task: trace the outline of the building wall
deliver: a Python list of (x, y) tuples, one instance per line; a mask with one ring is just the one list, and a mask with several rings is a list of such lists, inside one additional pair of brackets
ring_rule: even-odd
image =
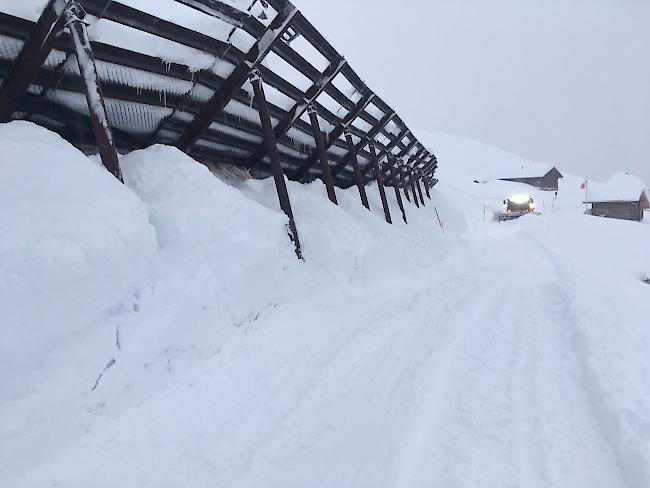
[(643, 218), (643, 210), (642, 210), (639, 202), (604, 202), (602, 203), (592, 203), (591, 215), (597, 216), (627, 220), (641, 221)]
[(554, 190), (558, 190), (559, 186), (559, 173), (555, 172), (550, 172), (540, 180), (540, 188), (545, 189)]

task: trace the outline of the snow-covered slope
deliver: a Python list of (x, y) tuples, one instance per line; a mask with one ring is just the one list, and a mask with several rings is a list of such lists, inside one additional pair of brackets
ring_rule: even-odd
[[(12, 159), (3, 158), (0, 227), (11, 245), (0, 256), (0, 288), (15, 295), (2, 295), (3, 366), (0, 370), (0, 481), (11, 487), (403, 487), (647, 487), (650, 483), (650, 396), (646, 385), (650, 374), (650, 287), (641, 281), (649, 265), (650, 225), (600, 219), (585, 215), (579, 178), (566, 175), (558, 195), (488, 178), (523, 159), (493, 148), (450, 136), (422, 133), (440, 158), (440, 182), (422, 210), (406, 202), (409, 226), (400, 221), (393, 191), (387, 191), (395, 225), (384, 223), (376, 186), (368, 187), (372, 213), (361, 207), (355, 188), (338, 192), (339, 208), (327, 201), (322, 183), (288, 185), (306, 260), (296, 261), (271, 180), (224, 183), (175, 149), (158, 146), (122, 157), (126, 188), (57, 137), (26, 123), (1, 126), (3, 148), (11, 142)], [(523, 192), (534, 194), (542, 214), (499, 225), (489, 217), (507, 195)], [(58, 250), (36, 260), (29, 253), (47, 251), (52, 240)], [(439, 227), (434, 205), (445, 225), (444, 235)]]

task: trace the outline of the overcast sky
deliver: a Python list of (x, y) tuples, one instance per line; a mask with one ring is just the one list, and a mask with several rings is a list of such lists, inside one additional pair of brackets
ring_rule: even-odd
[(483, 141), (537, 161), (554, 162), (574, 173), (602, 180), (621, 170), (633, 172), (650, 184), (650, 0), (295, 0), (294, 2), (348, 60), (365, 81), (401, 115), (410, 127), (441, 131)]

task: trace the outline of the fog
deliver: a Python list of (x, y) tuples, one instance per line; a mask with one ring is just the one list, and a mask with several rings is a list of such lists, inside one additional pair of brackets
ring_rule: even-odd
[(618, 171), (630, 171), (650, 183), (650, 0), (294, 0), (296, 4), (348, 60), (365, 81), (401, 115), (410, 127), (439, 131), (468, 137), (506, 149), (532, 160), (556, 163), (565, 170), (596, 179), (605, 179)]

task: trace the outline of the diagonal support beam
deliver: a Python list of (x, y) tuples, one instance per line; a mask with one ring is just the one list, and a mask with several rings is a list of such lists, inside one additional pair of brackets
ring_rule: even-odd
[(371, 156), (371, 165), (374, 167), (375, 177), (377, 183), (384, 212), (386, 221), (387, 223), (392, 224), (389, 205), (386, 197), (385, 190), (383, 183), (382, 173), (379, 167), (379, 163), (376, 152), (375, 146), (372, 140), (369, 143), (369, 148)]
[[(276, 140), (279, 140), (286, 135), (289, 130), (304, 113), (316, 100), (339, 73), (347, 63), (343, 58), (339, 58), (331, 63), (318, 80), (311, 86), (302, 99), (296, 102), (274, 129)], [(262, 161), (267, 154), (263, 144), (248, 159), (244, 164), (249, 169), (253, 168)]]
[[(392, 111), (386, 115), (370, 130), (366, 136), (367, 138), (361, 140), (355, 147), (355, 154), (357, 154), (367, 146), (379, 133), (396, 115), (394, 111)], [(333, 169), (333, 176), (335, 176), (351, 161), (351, 153)], [(362, 170), (362, 175), (363, 177), (372, 166), (372, 163)]]
[[(399, 161), (401, 160), (417, 145), (418, 141), (414, 139), (402, 150), (395, 156), (396, 160)], [(389, 174), (386, 181), (387, 186), (392, 186), (398, 182), (395, 179), (392, 174)]]
[(408, 201), (410, 202), (411, 200), (406, 183), (406, 171), (404, 167), (405, 166), (399, 166), (398, 169), (400, 175), (400, 179), (401, 187), (404, 191), (405, 196)]
[(316, 143), (323, 175), (323, 180), (325, 184), (328, 196), (331, 202), (338, 205), (332, 177), (322, 132), (319, 123), (317, 111), (314, 106), (310, 106), (308, 110), (313, 135)]
[(359, 164), (354, 143), (352, 137), (352, 133), (348, 130), (346, 130), (345, 135), (346, 140), (350, 154), (352, 166), (353, 166), (355, 182), (357, 186), (363, 206), (369, 210), (370, 209), (363, 178)]
[(302, 260), (302, 251), (289, 197), (284, 174), (282, 168), (269, 110), (264, 91), (260, 74), (258, 70), (255, 70), (250, 73), (250, 80), (252, 84), (262, 126), (269, 155), (280, 206), (289, 219), (289, 236), (294, 244), (297, 257)]
[(200, 112), (190, 124), (177, 142), (176, 146), (186, 152), (199, 138), (202, 132), (207, 129), (236, 93), (246, 81), (252, 69), (256, 68), (271, 50), (276, 42), (285, 32), (298, 12), (295, 6), (289, 3), (277, 15), (262, 36), (248, 52), (242, 62), (238, 65), (224, 82), (222, 86), (204, 106)]
[(116, 177), (119, 181), (123, 182), (122, 175), (112, 133), (108, 121), (107, 111), (91, 45), (88, 35), (86, 24), (83, 19), (84, 13), (75, 0), (71, 1), (68, 8), (65, 12), (66, 23), (70, 31), (75, 48), (76, 56), (80, 72), (86, 88), (86, 99), (91, 123), (95, 136), (101, 160), (106, 169)]
[[(394, 188), (398, 205), (401, 211), (404, 222), (408, 224), (404, 206), (401, 196), (400, 190), (398, 185), (394, 185)], [(393, 180), (393, 181), (397, 181), (397, 175), (395, 167), (395, 156), (388, 156), (388, 163), (390, 174)]]
[(422, 190), (421, 185), (420, 178), (418, 177), (417, 176), (415, 182), (418, 193), (418, 194), (420, 201), (425, 208), (426, 205), (424, 199)]
[[(369, 92), (363, 96), (355, 106), (355, 108), (345, 116), (343, 120), (328, 134), (325, 145), (327, 150), (331, 147), (340, 136), (347, 130), (349, 126), (372, 101), (375, 97), (374, 93)], [(315, 150), (305, 161), (298, 170), (294, 173), (293, 178), (295, 180), (302, 180), (312, 167), (315, 161), (319, 158)], [(333, 176), (335, 176), (336, 172), (333, 172)]]
[(62, 31), (65, 23), (65, 11), (67, 4), (65, 0), (49, 0), (29, 38), (25, 43), (14, 64), (12, 72), (0, 88), (0, 122), (7, 122), (11, 120), (14, 113), (23, 99), (29, 87), (35, 80), (41, 67), (54, 47), (57, 38)]
[[(381, 152), (378, 157), (381, 162), (386, 155), (391, 155), (391, 151), (396, 147), (397, 147), (402, 140), (412, 132), (407, 129), (401, 133), (392, 140)], [(383, 176), (383, 171), (382, 174)]]
[(429, 200), (431, 200), (431, 196), (430, 194), (428, 181), (424, 181), (424, 186), (423, 184), (425, 191), (426, 195)]

